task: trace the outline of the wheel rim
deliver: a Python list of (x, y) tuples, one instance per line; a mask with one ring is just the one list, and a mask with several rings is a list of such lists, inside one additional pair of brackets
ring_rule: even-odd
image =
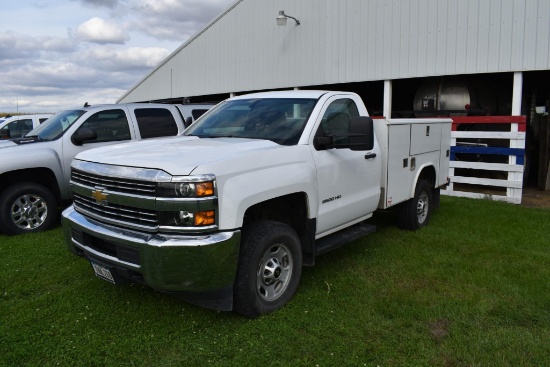
[(428, 214), (429, 200), (427, 192), (423, 191), (419, 197), (417, 204), (417, 218), (419, 223), (423, 223), (426, 219)]
[(291, 279), (294, 263), (292, 255), (287, 246), (280, 243), (269, 248), (264, 254), (260, 262), (257, 274), (257, 290), (260, 297), (266, 301), (272, 301), (280, 297), (285, 291)]
[(21, 229), (25, 229), (25, 230), (37, 228), (45, 222), (47, 215), (47, 203), (38, 195), (27, 194), (21, 196), (14, 201), (11, 208), (11, 218), (14, 224)]

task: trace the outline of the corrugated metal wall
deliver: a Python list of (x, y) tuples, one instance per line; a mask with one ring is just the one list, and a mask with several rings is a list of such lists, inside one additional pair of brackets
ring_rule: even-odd
[[(120, 102), (142, 101), (244, 91), (363, 81), (396, 79), (440, 75), (485, 73), (550, 69), (550, 0), (241, 0), (193, 40), (185, 44), (159, 67), (121, 98)], [(285, 27), (277, 27), (275, 19), (280, 9), (297, 18), (302, 22), (298, 27), (291, 18)]]

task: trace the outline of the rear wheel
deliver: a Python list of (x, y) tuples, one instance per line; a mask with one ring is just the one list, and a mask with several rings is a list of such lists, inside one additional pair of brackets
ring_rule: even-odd
[(414, 197), (401, 205), (398, 216), (398, 227), (402, 229), (415, 230), (427, 225), (431, 215), (433, 204), (432, 189), (428, 182), (423, 179), (418, 179)]
[(272, 221), (260, 221), (251, 224), (243, 229), (243, 240), (237, 274), (237, 278), (234, 288), (234, 310), (250, 318), (254, 318), (273, 311), (282, 307), (293, 297), (300, 280), (302, 264), (302, 254), (299, 240), (295, 231), (288, 225)]
[(0, 197), (0, 231), (7, 234), (18, 234), (36, 232), (46, 230), (52, 227), (55, 223), (58, 213), (57, 201), (54, 196), (48, 189), (41, 185), (27, 182), (9, 187), (5, 190)]

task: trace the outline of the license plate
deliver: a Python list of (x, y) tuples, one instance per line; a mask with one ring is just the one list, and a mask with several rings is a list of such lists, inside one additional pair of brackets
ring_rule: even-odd
[(104, 266), (91, 262), (91, 264), (94, 270), (96, 276), (102, 279), (110, 282), (114, 284), (115, 284), (115, 281), (110, 269)]

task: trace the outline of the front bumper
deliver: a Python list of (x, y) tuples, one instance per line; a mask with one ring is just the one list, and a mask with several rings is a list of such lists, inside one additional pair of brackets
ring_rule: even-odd
[[(63, 231), (67, 248), (73, 253), (110, 268), (115, 276), (141, 282), (159, 291), (180, 293), (196, 303), (206, 307), (220, 309), (231, 309), (232, 299), (232, 289), (236, 274), (238, 261), (240, 238), (240, 230), (192, 236), (153, 234), (130, 230), (102, 223), (81, 215), (71, 206), (62, 213)], [(203, 294), (205, 303), (201, 304), (201, 294)]]

